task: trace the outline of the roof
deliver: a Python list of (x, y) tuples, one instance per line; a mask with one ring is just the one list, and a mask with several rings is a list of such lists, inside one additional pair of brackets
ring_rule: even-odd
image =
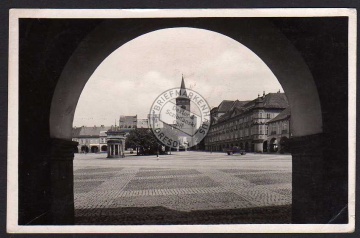
[(269, 93), (264, 96), (259, 98), (257, 98), (248, 103), (243, 106), (246, 108), (252, 108), (257, 100), (262, 99), (263, 101), (263, 106), (261, 107), (268, 108), (282, 108), (284, 109), (288, 107), (289, 106), (285, 93)]
[(285, 93), (270, 93), (265, 96), (264, 105), (265, 108), (287, 108), (289, 105)]
[(291, 115), (290, 107), (289, 107), (285, 109), (279, 114), (274, 118), (268, 121), (267, 123), (270, 123), (278, 121), (284, 120), (290, 117)]
[(179, 96), (176, 98), (184, 99), (182, 98), (187, 98), (187, 94), (184, 80), (184, 78), (182, 75), (182, 79), (180, 89)]
[(244, 106), (245, 105), (251, 101), (242, 101), (236, 100), (233, 104), (231, 109), (242, 109)]
[(98, 126), (91, 127), (87, 127), (83, 126), (81, 127), (76, 127), (72, 129), (72, 137), (99, 137), (101, 132), (104, 131), (106, 131), (110, 129), (110, 127), (104, 126), (96, 127)]
[(100, 131), (99, 137), (100, 136), (104, 136), (102, 137), (106, 136), (105, 137), (107, 136), (106, 132), (107, 132), (105, 129), (104, 131)]
[(234, 101), (228, 100), (223, 100), (218, 107), (218, 112), (225, 112), (229, 111), (234, 103)]
[(133, 119), (137, 120), (137, 115), (133, 116), (128, 116), (120, 115), (120, 120), (135, 120)]
[[(240, 101), (238, 100), (234, 101), (226, 100), (222, 101), (218, 108), (218, 112), (224, 112), (224, 114), (217, 119), (219, 120), (215, 120), (215, 123), (219, 122), (224, 121), (244, 112), (244, 110), (250, 110), (256, 106), (256, 105), (260, 105), (260, 107), (268, 109), (276, 108), (277, 109), (286, 109), (289, 105), (285, 93), (270, 93), (260, 97), (259, 97), (251, 101)], [(262, 104), (256, 104), (260, 102)]]
[(243, 109), (243, 106), (249, 102), (250, 101), (240, 101), (236, 100), (228, 111), (223, 114), (219, 119), (219, 121), (223, 121), (241, 113), (241, 109)]

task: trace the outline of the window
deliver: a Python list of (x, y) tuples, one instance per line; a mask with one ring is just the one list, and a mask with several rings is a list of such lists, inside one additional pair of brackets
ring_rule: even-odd
[(267, 119), (270, 119), (270, 113), (267, 113)]
[(281, 134), (281, 127), (279, 122), (277, 125), (277, 134)]

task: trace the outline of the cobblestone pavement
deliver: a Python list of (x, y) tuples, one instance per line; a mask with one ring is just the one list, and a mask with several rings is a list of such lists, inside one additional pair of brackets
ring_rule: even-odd
[[(291, 190), (291, 155), (252, 154), (228, 156), (222, 153), (190, 152), (173, 152), (172, 155), (157, 156), (134, 156), (130, 155), (120, 159), (106, 159), (106, 154), (76, 154), (74, 162), (74, 187), (76, 216), (77, 224), (180, 224), (184, 223), (195, 224), (247, 222), (268, 223), (286, 223), (290, 222)], [(195, 217), (201, 216), (202, 220)], [(249, 213), (254, 217), (248, 217)], [(243, 211), (248, 211), (247, 215)]]

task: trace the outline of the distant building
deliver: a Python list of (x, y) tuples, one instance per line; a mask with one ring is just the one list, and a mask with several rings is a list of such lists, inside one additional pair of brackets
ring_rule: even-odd
[(105, 132), (111, 128), (103, 125), (102, 126), (84, 127), (86, 126), (78, 127), (74, 127), (72, 131), (72, 140), (78, 142), (78, 147), (76, 152), (86, 152), (86, 153), (90, 152), (94, 153), (107, 151), (106, 142), (106, 136)]
[(263, 95), (251, 101), (234, 101), (224, 100), (218, 107), (211, 109), (211, 116), (212, 120), (209, 132), (205, 138), (205, 149), (209, 151), (222, 151), (227, 148), (237, 146), (249, 152), (264, 152), (269, 151), (268, 134), (268, 126), (267, 122), (279, 115), (283, 110), (289, 106), (287, 99), (284, 93), (270, 93), (265, 95), (265, 91)]
[(288, 107), (275, 117), (267, 122), (268, 128), (268, 136), (267, 140), (268, 150), (271, 152), (275, 152), (286, 153), (290, 152), (287, 144), (288, 140), (292, 135), (291, 136), (290, 125), (290, 120), (291, 116), (290, 107)]
[(104, 131), (100, 131), (99, 138), (99, 147), (101, 152), (103, 152), (107, 151), (107, 136), (106, 132), (107, 132), (105, 129)]
[(135, 129), (137, 125), (137, 115), (133, 116), (125, 116), (121, 115), (119, 121), (119, 125), (120, 129), (126, 128), (131, 129)]
[(140, 128), (149, 128), (149, 119), (137, 119), (137, 126), (135, 127)]
[(160, 114), (155, 114), (156, 113), (152, 114), (148, 114), (148, 121), (152, 122), (151, 123), (152, 128), (162, 128), (164, 127), (164, 123), (160, 120)]

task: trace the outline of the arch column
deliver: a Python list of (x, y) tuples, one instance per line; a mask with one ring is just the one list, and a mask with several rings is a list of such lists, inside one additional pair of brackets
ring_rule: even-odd
[[(292, 222), (296, 224), (313, 223), (336, 223), (337, 220), (343, 220), (347, 212), (343, 205), (347, 203), (346, 197), (340, 192), (346, 193), (347, 189), (345, 186), (341, 191), (334, 189), (334, 184), (348, 175), (339, 167), (338, 162), (334, 161), (331, 156), (340, 152), (334, 147), (330, 148), (331, 141), (336, 141), (336, 138), (331, 138), (331, 136), (322, 133), (306, 136), (290, 138), (289, 144), (292, 155)], [(341, 196), (345, 197), (344, 201), (339, 203), (333, 202), (334, 198), (341, 198)], [(337, 214), (335, 217), (331, 214)]]
[(51, 149), (50, 158), (51, 178), (50, 176), (51, 184), (51, 207), (50, 212), (51, 214), (52, 224), (61, 225), (74, 225), (74, 204), (73, 181), (73, 160), (74, 158), (73, 147), (78, 145), (78, 143), (70, 140), (59, 139), (51, 138)]
[(323, 156), (321, 148), (321, 134), (299, 137), (295, 137), (291, 139), (292, 165), (292, 221), (298, 223), (309, 223), (313, 222), (318, 223), (318, 214), (322, 214), (324, 211), (324, 203), (320, 198), (324, 196), (323, 181), (322, 176), (324, 172), (322, 166), (323, 162)]

